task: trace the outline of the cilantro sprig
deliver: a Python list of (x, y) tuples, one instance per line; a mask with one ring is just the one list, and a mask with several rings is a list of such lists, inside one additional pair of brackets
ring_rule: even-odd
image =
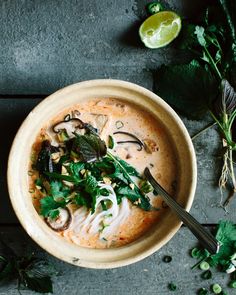
[[(201, 119), (207, 111), (211, 116), (214, 122), (211, 126), (217, 125), (222, 138), (223, 159), (222, 172), (219, 181), (219, 186), (222, 194), (224, 188), (229, 187), (229, 195), (225, 202), (221, 202), (225, 209), (236, 192), (236, 181), (233, 156), (236, 152), (236, 139), (234, 139), (236, 123), (236, 94), (235, 90), (236, 84), (236, 2), (231, 0), (217, 0), (213, 5), (207, 6), (204, 10), (194, 22), (187, 18), (183, 20), (183, 24), (182, 31), (176, 42), (176, 46), (181, 50), (187, 51), (193, 60), (188, 63), (173, 65), (163, 65), (157, 72), (155, 87), (156, 92), (178, 110), (191, 119)], [(205, 129), (209, 129), (208, 125)]]

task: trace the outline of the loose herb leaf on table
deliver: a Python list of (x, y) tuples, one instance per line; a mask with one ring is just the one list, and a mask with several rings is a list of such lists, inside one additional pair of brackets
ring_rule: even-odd
[(15, 252), (0, 239), (0, 283), (8, 280), (17, 279), (18, 283), (18, 288), (19, 294), (21, 289), (27, 289), (41, 293), (53, 293), (53, 288), (51, 276), (57, 273), (56, 272), (55, 269), (45, 260), (38, 258), (33, 255), (23, 256), (19, 256), (14, 253)]
[[(196, 248), (192, 249), (191, 254), (192, 258), (198, 259), (198, 262), (191, 268), (193, 269), (199, 266), (203, 271), (200, 276), (204, 280), (210, 280), (212, 277), (212, 273), (209, 269), (209, 267), (214, 268), (232, 275), (231, 276), (229, 286), (235, 279), (236, 269), (235, 264), (236, 266), (236, 225), (229, 221), (220, 221), (216, 228), (215, 235), (216, 238), (221, 244), (219, 252), (216, 254), (212, 255), (206, 250), (202, 248)], [(200, 266), (204, 264), (208, 265), (207, 269)]]

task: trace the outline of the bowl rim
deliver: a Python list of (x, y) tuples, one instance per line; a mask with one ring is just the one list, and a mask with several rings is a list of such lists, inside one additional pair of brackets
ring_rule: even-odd
[[(75, 83), (60, 89), (45, 98), (38, 104), (31, 111), (24, 120), (18, 130), (12, 143), (8, 158), (7, 175), (8, 190), (11, 203), (17, 217), (21, 224), (28, 234), (39, 246), (52, 255), (62, 260), (72, 264), (84, 267), (100, 269), (103, 269), (119, 267), (131, 264), (141, 260), (151, 255), (167, 243), (178, 231), (182, 224), (183, 223), (176, 218), (175, 226), (172, 227), (170, 232), (156, 244), (141, 252), (137, 255), (127, 258), (104, 263), (93, 262), (84, 260), (78, 261), (71, 261), (68, 256), (63, 256), (63, 253), (59, 254), (53, 252), (53, 249), (48, 249), (47, 244), (31, 231), (20, 211), (14, 196), (12, 185), (12, 174), (14, 163), (15, 146), (20, 142), (20, 136), (23, 131), (31, 119), (31, 113), (36, 111), (46, 104), (50, 101), (55, 99), (60, 94), (65, 94), (77, 89), (101, 86), (108, 86), (125, 88), (134, 91), (147, 97), (163, 108), (173, 119), (180, 129), (185, 140), (188, 148), (192, 171), (191, 172), (192, 177), (189, 196), (186, 202), (185, 209), (189, 211), (193, 202), (197, 181), (197, 170), (196, 157), (192, 141), (184, 124), (175, 111), (160, 97), (149, 90), (143, 87), (133, 83), (121, 80), (111, 79), (94, 79)], [(108, 251), (104, 249), (100, 251)]]

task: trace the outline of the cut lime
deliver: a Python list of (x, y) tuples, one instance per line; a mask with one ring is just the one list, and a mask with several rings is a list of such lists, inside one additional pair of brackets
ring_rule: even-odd
[(178, 35), (181, 29), (181, 18), (175, 13), (171, 11), (163, 11), (155, 14), (149, 17), (144, 21), (140, 27), (139, 32), (140, 37), (145, 46), (152, 49), (161, 47), (165, 46), (175, 39)]

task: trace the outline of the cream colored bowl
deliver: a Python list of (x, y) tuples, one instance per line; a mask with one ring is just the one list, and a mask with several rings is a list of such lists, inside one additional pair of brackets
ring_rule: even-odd
[(119, 248), (101, 249), (92, 249), (80, 247), (70, 243), (60, 237), (48, 227), (35, 210), (33, 206), (30, 193), (28, 191), (28, 168), (30, 157), (31, 147), (42, 126), (61, 111), (89, 98), (101, 98), (112, 97), (128, 101), (136, 104), (147, 109), (164, 124), (175, 147), (178, 160), (178, 171), (179, 169), (178, 182), (179, 186), (177, 200), (181, 204), (189, 211), (193, 201), (196, 185), (196, 162), (194, 150), (191, 140), (186, 129), (181, 120), (171, 107), (167, 104), (159, 97), (147, 89), (131, 83), (117, 80), (93, 80), (79, 83), (66, 87), (56, 92), (45, 99), (31, 111), (21, 126), (15, 138), (10, 152), (8, 166), (8, 187), (11, 201), (16, 214), (22, 225), (32, 239), (48, 252), (60, 259), (75, 265), (91, 268), (112, 268), (127, 265), (138, 261), (150, 255), (159, 249), (171, 239), (181, 226), (181, 222), (168, 208), (159, 223), (143, 236), (132, 243)]

